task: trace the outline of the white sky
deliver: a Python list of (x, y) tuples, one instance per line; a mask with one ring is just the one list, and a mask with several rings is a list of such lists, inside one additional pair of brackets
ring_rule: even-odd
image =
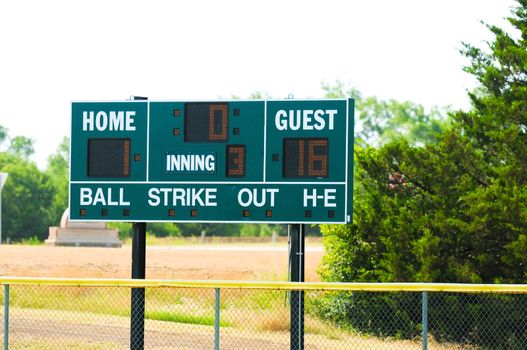
[(123, 100), (132, 95), (148, 96), (152, 100), (210, 99), (235, 96), (246, 97), (259, 89), (278, 99), (292, 93), (296, 97), (322, 97), (321, 81), (332, 82), (338, 79), (359, 89), (366, 96), (375, 95), (384, 99), (410, 100), (428, 107), (435, 105), (465, 108), (469, 106), (466, 91), (475, 87), (474, 79), (461, 70), (468, 63), (459, 53), (462, 41), (482, 46), (492, 38), (480, 20), (507, 28), (503, 17), (509, 16), (513, 0), (440, 0), (256, 1), (156, 1), (66, 1), (52, 0), (42, 1), (0, 1), (0, 124), (8, 128), (11, 136), (22, 135), (35, 139), (36, 155), (32, 158), (44, 169), (48, 155), (54, 152), (62, 137), (69, 134), (71, 100)]

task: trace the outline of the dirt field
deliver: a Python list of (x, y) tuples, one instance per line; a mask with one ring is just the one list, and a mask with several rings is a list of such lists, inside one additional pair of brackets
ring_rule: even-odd
[[(241, 280), (287, 280), (287, 245), (262, 245), (254, 244), (249, 246), (231, 245), (197, 245), (166, 247), (154, 246), (147, 248), (146, 263), (146, 279), (189, 279), (204, 280), (218, 279)], [(131, 247), (115, 248), (59, 247), (3, 245), (0, 248), (0, 276), (35, 277), (105, 278), (129, 278), (131, 274)], [(320, 281), (316, 272), (320, 265), (323, 252), (320, 246), (307, 250), (305, 259), (306, 267), (306, 281)]]

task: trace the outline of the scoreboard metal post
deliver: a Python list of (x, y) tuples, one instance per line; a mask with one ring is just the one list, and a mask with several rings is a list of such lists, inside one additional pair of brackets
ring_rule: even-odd
[(352, 215), (353, 127), (354, 100), (350, 99), (326, 99), (322, 100), (277, 100), (161, 101), (72, 102), (70, 187), (70, 219), (84, 221), (165, 222), (286, 223), (349, 223)]

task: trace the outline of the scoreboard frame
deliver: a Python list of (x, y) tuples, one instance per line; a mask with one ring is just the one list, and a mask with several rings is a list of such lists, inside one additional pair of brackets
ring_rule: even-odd
[[(351, 223), (353, 205), (354, 99), (337, 99), (271, 100), (195, 100), (173, 101), (137, 100), (115, 101), (73, 101), (72, 106), (69, 198), (70, 218), (74, 221), (243, 223)], [(171, 170), (170, 166), (180, 166), (187, 162), (186, 171)]]

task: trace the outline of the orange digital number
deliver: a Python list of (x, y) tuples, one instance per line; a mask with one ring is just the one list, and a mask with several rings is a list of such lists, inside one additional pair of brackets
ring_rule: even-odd
[[(210, 105), (209, 114), (209, 140), (220, 141), (226, 141), (227, 139), (227, 106), (226, 104), (220, 104), (216, 105), (212, 104), (214, 105)], [(216, 112), (221, 112), (221, 131), (218, 133), (215, 126)]]
[(227, 176), (237, 177), (241, 177), (245, 175), (245, 146), (227, 146)]
[[(327, 153), (321, 154), (316, 155), (314, 151), (315, 147), (323, 147), (327, 148), (327, 140), (308, 140), (308, 177), (327, 177)], [(315, 162), (319, 163), (317, 167), (319, 169), (315, 169)]]
[(123, 144), (123, 149), (124, 147), (123, 154), (123, 176), (127, 176), (126, 177), (130, 175), (130, 140), (125, 140)]
[(305, 144), (304, 140), (299, 140), (298, 143), (298, 176), (304, 176), (304, 158), (305, 154), (304, 149), (304, 144)]

